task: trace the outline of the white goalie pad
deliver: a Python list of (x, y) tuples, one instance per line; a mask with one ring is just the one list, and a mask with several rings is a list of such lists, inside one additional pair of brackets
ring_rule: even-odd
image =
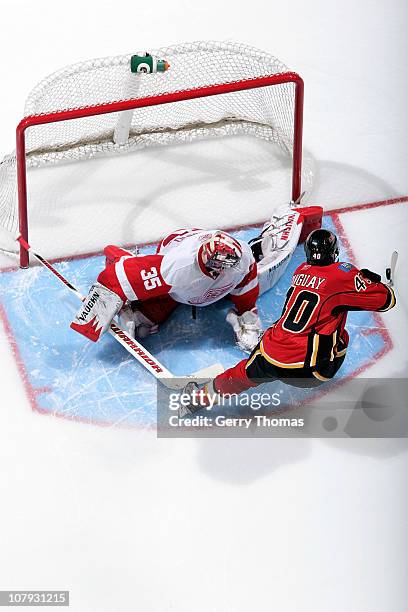
[(278, 281), (284, 273), (290, 261), (294, 251), (298, 243), (302, 228), (302, 221), (301, 214), (290, 207), (290, 205), (284, 205), (277, 210), (271, 220), (264, 227), (261, 234), (262, 238), (261, 243), (263, 258), (257, 263), (260, 294), (264, 293), (273, 287)]

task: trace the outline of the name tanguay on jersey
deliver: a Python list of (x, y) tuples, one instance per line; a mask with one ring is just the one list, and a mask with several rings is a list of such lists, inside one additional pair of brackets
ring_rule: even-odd
[(292, 285), (301, 286), (318, 290), (322, 284), (326, 279), (321, 277), (313, 276), (309, 274), (295, 274), (292, 279)]

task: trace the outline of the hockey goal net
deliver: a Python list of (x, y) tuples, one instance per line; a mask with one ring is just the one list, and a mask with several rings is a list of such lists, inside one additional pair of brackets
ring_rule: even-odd
[[(239, 44), (212, 42), (198, 42), (150, 51), (151, 55), (169, 61), (170, 69), (163, 73), (141, 74), (130, 72), (131, 55), (92, 60), (67, 67), (51, 75), (34, 88), (26, 102), (24, 117), (17, 128), (17, 147), (15, 152), (5, 157), (0, 165), (0, 225), (11, 233), (19, 232), (26, 238), (41, 224), (51, 239), (59, 227), (68, 238), (65, 255), (69, 254), (69, 246), (85, 224), (87, 235), (98, 232), (94, 225), (105, 209), (102, 203), (106, 194), (103, 185), (108, 167), (66, 163), (88, 160), (115, 158), (118, 172), (118, 160), (130, 157), (125, 155), (157, 145), (172, 145), (210, 140), (214, 137), (255, 137), (278, 148), (280, 154), (290, 160), (290, 186), (288, 195), (295, 200), (300, 194), (302, 174), (302, 138), (303, 80), (274, 57), (256, 49)], [(138, 221), (138, 213), (149, 197), (130, 196), (130, 207), (123, 212), (121, 198), (125, 199), (122, 182), (115, 187), (116, 202), (109, 203), (104, 226), (113, 218), (122, 217), (122, 226), (128, 225), (133, 209)], [(159, 176), (146, 178), (147, 164), (159, 158), (155, 156), (137, 158), (137, 165), (127, 166), (125, 172), (133, 175), (133, 181), (141, 185), (144, 181), (159, 182)], [(99, 194), (91, 194), (88, 179), (92, 173), (100, 175), (97, 182), (101, 187)], [(22, 249), (19, 262), (23, 268), (28, 265), (28, 253)], [(94, 201), (88, 217), (83, 206), (86, 197)], [(311, 181), (311, 167), (306, 166), (303, 173), (306, 183)], [(270, 210), (263, 210), (256, 215), (261, 219), (268, 217)], [(56, 166), (65, 168), (62, 179), (55, 172)], [(172, 226), (180, 226), (176, 215)], [(190, 161), (184, 157), (180, 163), (185, 165)], [(248, 164), (252, 152), (247, 148)]]

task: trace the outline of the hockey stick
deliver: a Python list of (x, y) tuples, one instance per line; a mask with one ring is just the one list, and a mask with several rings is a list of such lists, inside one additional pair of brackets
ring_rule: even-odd
[(290, 206), (293, 207), (294, 207), (300, 204), (306, 192), (306, 190), (304, 190), (298, 197), (294, 202), (293, 199), (290, 203)]
[(386, 277), (388, 282), (386, 284), (391, 287), (393, 287), (395, 282), (395, 270), (398, 259), (398, 252), (394, 251), (392, 254), (390, 263), (390, 267), (386, 268)]
[[(109, 333), (140, 363), (152, 374), (167, 387), (177, 389), (185, 386), (185, 381), (179, 381), (180, 377), (174, 375), (140, 344), (133, 338), (132, 338), (115, 323), (112, 322), (109, 329)], [(49, 262), (33, 250), (20, 234), (15, 239), (28, 251), (63, 284), (83, 302), (84, 296)], [(184, 377), (185, 378), (193, 377), (195, 379), (211, 379), (224, 370), (223, 365), (216, 363)]]

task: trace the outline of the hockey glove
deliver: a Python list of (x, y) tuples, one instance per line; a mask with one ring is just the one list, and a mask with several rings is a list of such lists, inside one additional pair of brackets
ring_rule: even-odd
[(214, 387), (213, 380), (200, 386), (196, 381), (191, 381), (183, 388), (183, 396), (185, 397), (189, 396), (189, 401), (181, 404), (178, 410), (178, 414), (179, 418), (194, 414), (196, 412), (204, 408), (209, 408), (218, 404), (219, 395)]
[(259, 342), (263, 334), (261, 322), (258, 316), (257, 309), (253, 308), (252, 310), (246, 312), (239, 316), (235, 310), (231, 309), (228, 313), (226, 318), (227, 322), (231, 325), (234, 331), (237, 344), (239, 348), (245, 352), (250, 353)]
[(381, 275), (367, 269), (361, 269), (360, 272), (363, 277), (368, 280), (372, 282), (381, 282)]
[(144, 338), (153, 333), (157, 333), (158, 329), (158, 325), (150, 320), (142, 313), (138, 310), (133, 310), (130, 305), (125, 305), (119, 313), (119, 325), (131, 336), (137, 338)]

